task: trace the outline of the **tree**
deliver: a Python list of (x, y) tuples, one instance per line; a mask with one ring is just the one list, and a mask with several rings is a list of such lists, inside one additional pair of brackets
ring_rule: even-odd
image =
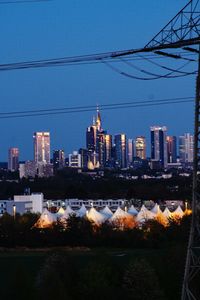
[(127, 295), (127, 299), (140, 300), (164, 300), (163, 292), (160, 288), (158, 279), (156, 274), (153, 268), (143, 259), (139, 259), (141, 260), (137, 260), (130, 262), (124, 274), (123, 281), (123, 287), (126, 292)]

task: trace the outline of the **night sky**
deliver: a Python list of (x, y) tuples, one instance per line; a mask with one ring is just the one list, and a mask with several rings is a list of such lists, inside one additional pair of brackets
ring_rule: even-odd
[[(1, 51), (0, 64), (32, 60), (62, 57), (135, 48), (143, 47), (187, 2), (182, 0), (143, 0), (127, 0), (123, 1), (105, 0), (56, 0), (47, 2), (0, 5)], [(141, 100), (194, 96), (195, 92), (195, 76), (176, 79), (165, 79), (153, 81), (138, 81), (124, 77), (114, 72), (103, 64), (95, 64), (93, 65), (70, 66), (51, 68), (20, 70), (0, 72), (0, 111), (5, 112), (36, 109), (45, 109), (58, 107), (90, 105), (116, 103)], [(33, 159), (33, 144), (32, 137), (34, 131), (51, 131), (51, 149), (64, 149), (66, 154), (85, 146), (85, 129), (91, 124), (93, 112), (16, 119), (1, 119), (0, 134), (1, 138), (0, 151), (0, 161), (7, 160), (8, 147), (20, 147), (20, 160)], [(167, 125), (169, 134), (180, 135), (186, 132), (193, 132), (193, 103), (188, 104), (106, 111), (102, 112), (103, 128), (112, 134), (126, 133), (128, 138), (133, 138), (138, 135), (145, 135), (149, 141), (151, 125)], [(144, 68), (143, 61), (135, 63)], [(195, 69), (196, 65), (192, 64), (191, 70)], [(134, 73), (134, 70), (129, 69), (130, 73)], [(175, 64), (173, 60), (171, 65)]]

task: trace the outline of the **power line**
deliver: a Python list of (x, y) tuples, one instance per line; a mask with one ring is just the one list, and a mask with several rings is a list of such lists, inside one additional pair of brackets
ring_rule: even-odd
[[(18, 70), (21, 69), (37, 68), (50, 67), (64, 66), (71, 65), (92, 64), (101, 63), (103, 59), (109, 62), (120, 62), (120, 56), (116, 56), (115, 52), (108, 52), (106, 53), (92, 54), (79, 56), (63, 57), (59, 58), (47, 59), (39, 60), (25, 61), (21, 62), (4, 64), (0, 64), (0, 71)], [(128, 57), (130, 58), (124, 57), (124, 59), (141, 60), (144, 58), (155, 59), (161, 58), (160, 56), (153, 54), (144, 54), (142, 57), (140, 54), (140, 57), (137, 53)], [(185, 51), (182, 51), (178, 53), (185, 56), (190, 56), (190, 57), (195, 55), (195, 53), (189, 53)]]
[(16, 4), (29, 3), (44, 2), (49, 2), (54, 0), (20, 0), (18, 1), (0, 1), (0, 5), (9, 4)]
[[(69, 107), (65, 108), (54, 108), (50, 109), (32, 110), (26, 111), (10, 112), (0, 113), (0, 119), (13, 118), (33, 117), (40, 116), (58, 115), (62, 114), (66, 114), (77, 113), (94, 111), (97, 107), (93, 105), (88, 105), (90, 106)], [(101, 110), (101, 111), (106, 110), (126, 109), (129, 108), (146, 107), (150, 107), (160, 105), (176, 104), (193, 102), (195, 98), (191, 97), (184, 97), (180, 98), (176, 98), (164, 99), (139, 101), (120, 103), (107, 104), (103, 104), (99, 106)]]

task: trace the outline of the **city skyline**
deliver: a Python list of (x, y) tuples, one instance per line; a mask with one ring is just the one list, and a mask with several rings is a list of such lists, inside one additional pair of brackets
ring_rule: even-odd
[[(134, 136), (128, 136), (126, 132), (116, 133), (111, 133), (109, 128), (103, 129), (102, 123), (102, 114), (97, 106), (96, 116), (96, 120), (93, 113), (93, 120), (92, 125), (87, 126), (87, 133), (88, 135), (88, 130), (98, 130), (102, 134), (102, 138), (105, 138), (104, 142), (107, 146), (104, 153), (101, 155), (105, 155), (105, 159), (107, 157), (111, 158), (112, 146), (116, 144), (116, 140), (120, 135), (124, 135), (126, 146), (126, 154), (125, 161), (122, 165), (129, 165), (130, 148), (129, 144), (132, 140), (133, 146), (134, 157), (147, 158), (152, 158), (152, 150), (151, 133), (154, 128), (159, 129), (164, 129), (166, 133), (165, 134), (165, 140), (169, 143), (168, 139), (173, 137), (176, 138), (176, 148), (177, 156), (179, 156), (179, 139), (186, 137), (192, 137), (191, 133), (183, 133), (177, 136), (169, 136), (168, 126), (162, 125), (153, 125), (149, 126), (148, 131), (148, 135), (144, 136), (136, 133)], [(9, 149), (18, 149), (18, 157), (20, 152), (19, 161), (32, 161), (46, 163), (50, 163), (50, 159), (53, 159), (55, 152), (63, 151), (63, 154), (56, 154), (57, 156), (62, 155), (66, 157), (81, 149), (86, 149), (90, 150), (91, 145), (88, 142), (87, 135), (85, 139), (84, 129), (80, 128), (80, 132), (81, 131), (85, 140), (83, 144), (84, 145), (77, 145), (77, 147), (68, 152), (64, 148), (60, 148), (58, 145), (54, 147), (52, 146), (54, 138), (50, 132), (44, 131), (34, 132), (32, 136), (33, 140), (31, 143), (33, 143), (33, 149), (31, 154), (26, 160), (21, 156), (21, 152), (23, 152), (23, 148), (21, 149), (17, 146), (10, 147)], [(39, 145), (40, 151), (41, 150), (39, 154), (36, 145), (38, 146), (37, 140), (39, 140)], [(91, 148), (91, 152), (92, 151), (98, 152), (97, 148)], [(167, 154), (169, 151), (167, 144), (165, 151)], [(97, 132), (95, 131), (95, 135), (98, 141)], [(5, 161), (9, 161), (8, 155)], [(172, 159), (167, 163), (173, 163)], [(38, 154), (40, 158), (37, 158)], [(188, 161), (191, 161), (190, 157)], [(28, 146), (26, 144), (25, 148)], [(70, 143), (70, 140), (67, 141)], [(189, 146), (185, 146), (188, 148)]]
[[(1, 21), (2, 34), (1, 63), (5, 63), (61, 57), (143, 47), (180, 9), (187, 1), (180, 2), (168, 1), (145, 1), (145, 6), (140, 0), (132, 1), (128, 0), (126, 6), (112, 0), (108, 4), (105, 0), (95, 4), (88, 0), (84, 3), (80, 2), (77, 10), (77, 2), (60, 0), (58, 4), (56, 1), (37, 4), (20, 5), (14, 6), (9, 5), (1, 6)], [(194, 96), (195, 80), (193, 76), (179, 79), (164, 79), (147, 82), (134, 80), (117, 74), (103, 64), (99, 63), (94, 65), (87, 65), (11, 71), (0, 73), (1, 79), (1, 112), (37, 109), (50, 109), (56, 107), (85, 106), (89, 105), (117, 103), (142, 100), (151, 100), (190, 96)], [(31, 134), (36, 131), (50, 131), (52, 136), (52, 148), (60, 148), (69, 153), (85, 142), (80, 128), (87, 128), (90, 117), (89, 111), (85, 113), (12, 119), (1, 119), (2, 129), (6, 132), (1, 148), (0, 160), (6, 160), (8, 147), (19, 147), (22, 159), (28, 159), (32, 154)], [(193, 103), (183, 103), (163, 106), (127, 109), (104, 112), (103, 123), (113, 133), (125, 132), (129, 138), (138, 134), (148, 137), (148, 130), (151, 125), (158, 124), (166, 124), (169, 129), (169, 133), (178, 136), (186, 132), (193, 132)], [(137, 61), (133, 64), (156, 73), (159, 71), (152, 65), (146, 66), (144, 61)], [(169, 66), (173, 63), (173, 68), (179, 67), (178, 62), (160, 58), (158, 62)], [(130, 67), (129, 73), (135, 73)], [(119, 66), (126, 71), (126, 66)], [(22, 133), (18, 136), (16, 132)], [(28, 146), (24, 149), (24, 144)]]

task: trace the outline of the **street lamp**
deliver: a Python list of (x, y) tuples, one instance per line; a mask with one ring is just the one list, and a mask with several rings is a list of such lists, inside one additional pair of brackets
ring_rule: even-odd
[(13, 208), (13, 217), (15, 221), (16, 213), (16, 205), (14, 203)]

